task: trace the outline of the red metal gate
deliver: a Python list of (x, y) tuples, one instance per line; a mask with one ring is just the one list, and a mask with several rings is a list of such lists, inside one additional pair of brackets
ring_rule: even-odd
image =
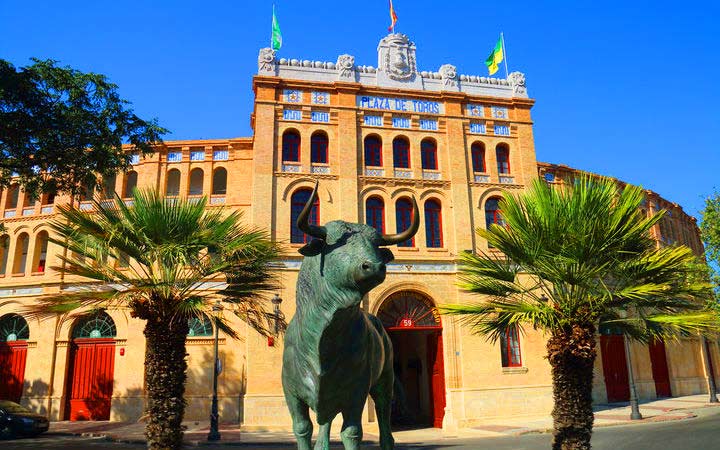
[(654, 340), (649, 345), (649, 350), (652, 368), (653, 377), (655, 382), (656, 394), (659, 397), (671, 397), (671, 391), (665, 346), (663, 341), (659, 340)]
[(78, 339), (73, 340), (70, 351), (70, 366), (68, 371), (67, 394), (66, 417), (73, 421), (82, 420), (108, 420), (110, 416), (110, 408), (113, 386), (115, 343), (113, 339)]
[(9, 342), (0, 342), (0, 400), (9, 400), (15, 402), (19, 402), (21, 398), (23, 389), (27, 350), (27, 342), (23, 341), (13, 341)]
[(601, 335), (600, 339), (603, 369), (607, 394), (608, 398), (608, 402), (614, 402), (629, 401), (629, 379), (627, 370), (625, 349), (623, 335)]
[(442, 330), (428, 335), (428, 363), (432, 404), (433, 427), (441, 429), (444, 416), (446, 403), (445, 392), (443, 348)]

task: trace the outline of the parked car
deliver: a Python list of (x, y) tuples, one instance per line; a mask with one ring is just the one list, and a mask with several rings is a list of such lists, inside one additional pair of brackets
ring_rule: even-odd
[(15, 436), (19, 436), (36, 435), (47, 431), (49, 427), (49, 420), (44, 416), (34, 413), (26, 408), (14, 402), (4, 400), (0, 400), (0, 438), (9, 438)]

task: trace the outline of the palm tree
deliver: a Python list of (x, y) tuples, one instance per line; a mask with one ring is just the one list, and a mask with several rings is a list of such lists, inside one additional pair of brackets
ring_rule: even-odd
[(475, 333), (485, 335), (495, 342), (506, 331), (524, 324), (543, 331), (548, 335), (547, 352), (553, 383), (554, 407), (552, 414), (554, 421), (553, 449), (589, 449), (593, 423), (592, 397), (593, 369), (596, 354), (596, 332), (601, 324), (620, 328), (628, 337), (644, 341), (654, 338), (670, 338), (717, 328), (715, 315), (705, 310), (701, 298), (706, 295), (708, 286), (701, 281), (696, 258), (686, 246), (657, 247), (649, 232), (664, 214), (660, 213), (647, 217), (640, 209), (644, 194), (640, 188), (629, 186), (620, 189), (614, 180), (583, 175), (571, 186), (554, 189), (538, 179), (520, 196), (505, 196), (500, 203), (505, 226), (491, 225), (488, 230), (478, 228), (477, 233), (500, 253), (475, 255), (467, 253), (462, 256), (459, 284), (464, 290), (484, 296), (481, 302), (445, 306), (443, 313), (458, 315)]
[[(56, 295), (43, 298), (31, 309), (37, 316), (100, 308), (127, 308), (131, 316), (145, 321), (144, 333), (147, 341), (145, 360), (145, 379), (148, 400), (146, 434), (149, 449), (179, 449), (182, 444), (181, 424), (185, 408), (184, 391), (186, 376), (186, 339), (189, 329), (188, 320), (211, 314), (212, 306), (219, 300), (225, 302), (231, 311), (261, 333), (268, 335), (270, 322), (276, 318), (263, 307), (262, 293), (276, 286), (270, 264), (279, 257), (279, 248), (263, 231), (245, 227), (240, 222), (242, 214), (217, 208), (206, 209), (206, 200), (190, 201), (165, 199), (154, 191), (135, 191), (130, 207), (117, 196), (114, 201), (95, 201), (93, 212), (81, 211), (70, 206), (60, 207), (61, 219), (54, 221), (52, 227), (57, 234), (51, 241), (69, 250), (69, 256), (62, 258), (65, 272), (99, 283), (92, 288), (73, 292), (62, 291)], [(232, 337), (238, 337), (224, 318), (219, 317), (216, 323), (219, 328)]]

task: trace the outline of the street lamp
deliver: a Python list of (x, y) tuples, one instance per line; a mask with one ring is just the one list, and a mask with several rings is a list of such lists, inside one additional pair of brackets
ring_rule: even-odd
[(220, 363), (218, 355), (218, 345), (219, 337), (218, 316), (222, 313), (223, 307), (220, 300), (219, 300), (212, 306), (214, 327), (215, 328), (214, 345), (214, 356), (213, 379), (213, 391), (210, 418), (210, 430), (207, 439), (210, 441), (215, 441), (220, 440), (221, 436), (218, 428), (218, 402), (217, 393), (218, 377), (220, 370)]
[(628, 371), (630, 395), (631, 416), (630, 417), (631, 420), (639, 420), (643, 418), (640, 412), (638, 402), (638, 398), (635, 385), (634, 377), (630, 352), (629, 339), (625, 336), (623, 336), (626, 358), (626, 363)]
[(700, 337), (701, 352), (703, 359), (704, 364), (706, 371), (706, 375), (709, 394), (709, 403), (718, 403), (718, 399), (716, 393), (716, 388), (709, 346), (708, 347), (708, 342), (704, 336)]

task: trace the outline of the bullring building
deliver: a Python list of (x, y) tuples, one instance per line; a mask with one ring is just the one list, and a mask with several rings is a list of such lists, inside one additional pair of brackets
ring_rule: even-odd
[[(410, 221), (412, 195), (418, 200), (422, 221), (416, 237), (392, 248), (396, 260), (388, 266), (387, 280), (364, 299), (362, 307), (380, 318), (393, 340), (401, 402), (394, 410), (394, 422), (407, 426), (441, 427), (450, 430), (510, 416), (549, 414), (552, 404), (550, 368), (545, 358), (545, 336), (533, 330), (510, 330), (496, 344), (474, 335), (454, 319), (437, 314), (437, 305), (474, 299), (456, 287), (458, 255), (465, 251), (495, 252), (472, 231), (503, 220), (497, 201), (503, 193), (519, 193), (538, 176), (550, 184), (568, 183), (579, 170), (536, 161), (531, 110), (535, 101), (529, 98), (524, 74), (515, 71), (505, 79), (460, 74), (448, 63), (436, 69), (419, 69), (415, 44), (402, 34), (390, 34), (379, 42), (377, 67), (358, 64), (350, 54), (341, 55), (333, 62), (278, 58), (273, 49), (261, 49), (252, 87), (255, 95), (251, 137), (166, 142), (148, 157), (134, 156), (132, 171), (104, 180), (101, 195), (129, 197), (136, 187), (152, 187), (171, 197), (190, 198), (209, 197), (208, 208), (222, 207), (242, 211), (248, 223), (267, 228), (273, 238), (284, 243), (287, 251), (280, 268), (282, 311), (288, 319), (294, 312), (295, 285), (301, 260), (297, 250), (307, 237), (293, 225), (316, 180), (320, 181), (319, 196), (310, 218), (318, 224), (337, 219), (365, 222), (388, 234), (405, 229)], [(50, 242), (48, 222), (57, 217), (57, 205), (69, 203), (69, 197), (47, 195), (34, 202), (15, 185), (1, 193), (0, 210), (7, 230), (0, 240), (0, 397), (19, 401), (55, 420), (138, 420), (144, 405), (143, 361), (145, 348), (142, 322), (120, 309), (82, 316), (59, 316), (41, 321), (23, 317), (23, 308), (45, 294), (82, 288), (83, 280), (53, 269), (62, 250)], [(221, 420), (251, 427), (290, 428), (280, 380), (282, 337), (270, 342), (236, 320), (240, 340), (220, 335), (221, 372), (219, 382)], [(639, 396), (644, 399), (706, 392), (706, 374), (713, 366), (704, 362), (699, 341), (691, 337), (677, 342), (629, 345)], [(212, 321), (193, 319), (188, 339), (187, 419), (208, 417), (212, 368)], [(600, 329), (600, 353), (595, 370), (595, 402), (620, 401), (629, 397), (623, 337)], [(653, 232), (659, 246), (679, 242), (702, 254), (696, 222), (681, 207), (647, 190), (643, 208), (650, 214), (664, 208), (669, 212)], [(363, 417), (370, 431), (376, 419), (371, 407)], [(720, 361), (717, 342), (709, 343), (711, 360)], [(81, 198), (78, 208), (92, 210), (92, 202)]]

